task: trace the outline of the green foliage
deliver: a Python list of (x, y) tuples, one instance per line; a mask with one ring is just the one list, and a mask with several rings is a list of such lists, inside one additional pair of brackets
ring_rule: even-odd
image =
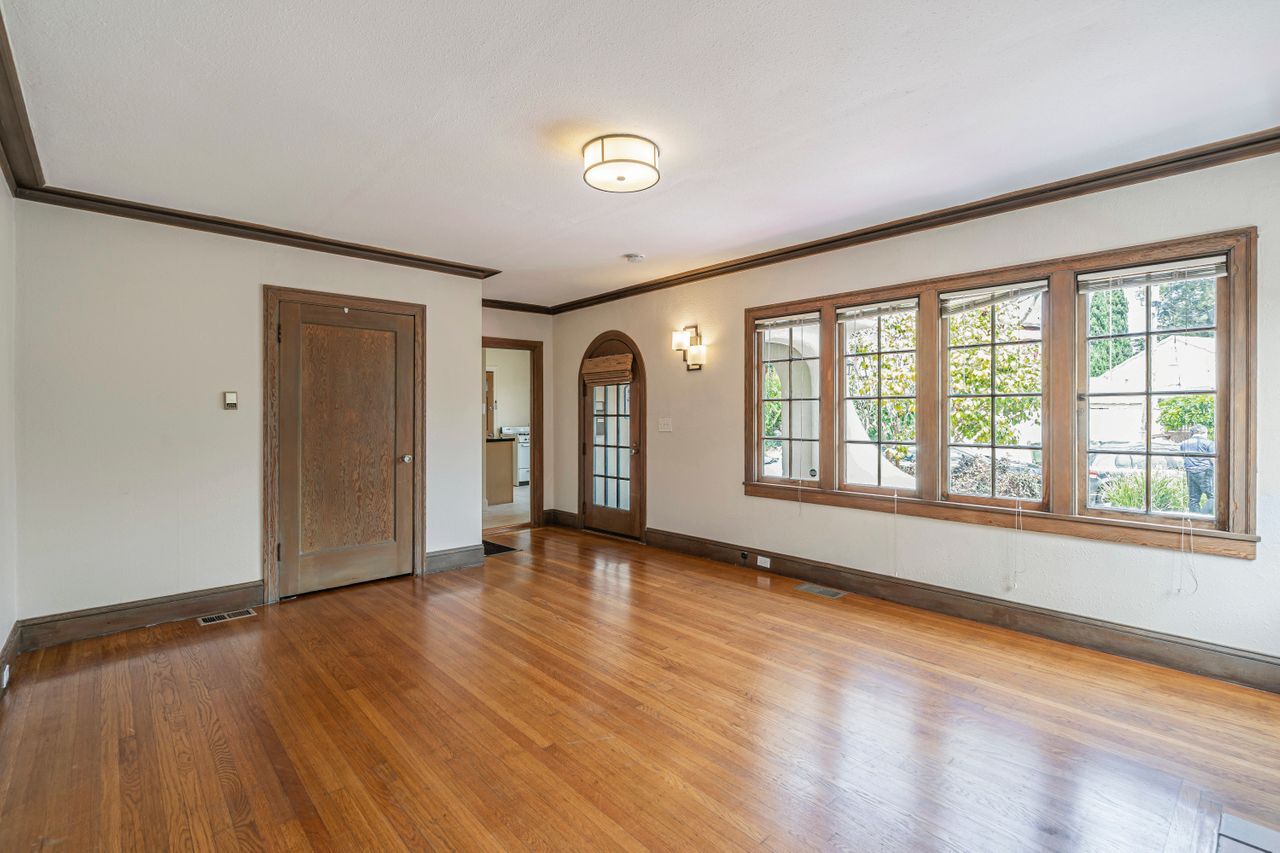
[(1216, 413), (1214, 396), (1209, 394), (1170, 397), (1163, 399), (1160, 403), (1157, 421), (1166, 432), (1188, 431), (1195, 425), (1205, 426), (1208, 432), (1208, 440), (1215, 440), (1215, 421)]
[(1156, 298), (1155, 320), (1157, 328), (1162, 330), (1210, 327), (1214, 326), (1216, 300), (1215, 279), (1208, 278), (1163, 285), (1154, 288), (1153, 294)]
[[(1153, 512), (1186, 512), (1188, 507), (1188, 496), (1186, 476), (1182, 471), (1155, 471), (1153, 475), (1151, 494)], [(1109, 478), (1100, 488), (1099, 496), (1105, 505), (1137, 510), (1145, 509), (1145, 476), (1141, 471)]]
[[(780, 434), (784, 402), (765, 402), (764, 407), (764, 436), (774, 436)], [(764, 396), (767, 400), (782, 397), (782, 382), (776, 370), (766, 369), (764, 376)]]
[[(1126, 294), (1122, 289), (1095, 292), (1089, 299), (1089, 331), (1090, 336), (1124, 334), (1130, 331), (1128, 323), (1129, 306)], [(1090, 377), (1097, 377), (1132, 357), (1135, 352), (1135, 342), (1132, 338), (1097, 340), (1090, 345), (1089, 360)]]

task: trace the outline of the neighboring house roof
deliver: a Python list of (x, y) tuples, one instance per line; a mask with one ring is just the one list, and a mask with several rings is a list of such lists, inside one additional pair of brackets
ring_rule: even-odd
[[(1195, 336), (1187, 334), (1172, 334), (1158, 339), (1152, 351), (1152, 373), (1155, 378), (1167, 380), (1156, 383), (1156, 391), (1201, 390), (1214, 387), (1216, 383), (1216, 338), (1211, 336)], [(1146, 391), (1146, 361), (1144, 353), (1139, 352), (1090, 381), (1090, 391), (1113, 393), (1130, 391), (1138, 395)]]

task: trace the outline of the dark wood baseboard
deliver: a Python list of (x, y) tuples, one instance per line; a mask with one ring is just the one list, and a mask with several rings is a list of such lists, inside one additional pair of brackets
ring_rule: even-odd
[[(1280, 694), (1280, 658), (1243, 650), (942, 587), (773, 552), (739, 546), (695, 536), (649, 528), (646, 537), (647, 544), (685, 554), (703, 557), (940, 613), (955, 616), (1272, 692)], [(756, 556), (766, 556), (771, 562), (769, 569), (757, 569)]]
[(458, 569), (483, 565), (484, 559), (484, 549), (482, 544), (466, 546), (426, 553), (425, 567), (422, 574), (430, 574)]
[(20, 620), (19, 625), (19, 651), (25, 652), (82, 639), (90, 638), (146, 626), (257, 606), (263, 604), (263, 585), (261, 580), (245, 583)]
[(547, 509), (544, 513), (544, 521), (546, 525), (563, 527), (575, 529), (582, 529), (582, 525), (580, 515), (574, 512), (557, 509)]
[(19, 653), (20, 623), (16, 621), (11, 627), (4, 642), (0, 647), (0, 697), (4, 692), (7, 686), (3, 684), (3, 672), (6, 666), (10, 666)]

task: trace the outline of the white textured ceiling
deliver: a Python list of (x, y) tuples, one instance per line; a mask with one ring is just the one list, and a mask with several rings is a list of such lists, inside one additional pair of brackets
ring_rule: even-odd
[[(482, 285), (486, 297), (553, 304), (754, 252), (1103, 168), (1280, 124), (1280, 2), (1271, 0), (982, 0), (976, 3), (929, 0), (732, 0), (630, 3), (454, 0), (2, 0), (46, 181), (55, 185), (503, 269)], [(610, 130), (646, 134), (662, 146), (662, 182), (634, 196), (593, 191), (580, 180), (580, 145)], [(646, 254), (642, 265), (622, 261), (627, 251)]]

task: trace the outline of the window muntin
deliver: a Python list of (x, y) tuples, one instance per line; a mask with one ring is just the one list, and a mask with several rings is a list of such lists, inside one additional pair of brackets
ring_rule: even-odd
[(763, 480), (816, 481), (819, 477), (821, 417), (820, 408), (821, 384), (821, 335), (819, 314), (814, 313), (757, 321), (756, 326), (756, 345), (759, 356), (758, 397), (759, 406), (758, 443), (758, 472)]
[(1226, 257), (1217, 256), (1191, 261), (1094, 273), (1077, 277), (1085, 314), (1085, 447), (1087, 458), (1083, 499), (1088, 510), (1132, 515), (1171, 516), (1208, 522), (1218, 516), (1222, 482), (1217, 439), (1220, 405), (1218, 342), (1219, 291), (1227, 276)]
[(945, 494), (952, 499), (977, 498), (1039, 505), (1045, 499), (1043, 446), (1044, 380), (1043, 299), (1048, 283), (1042, 281), (944, 294), (940, 298), (945, 334)]
[(592, 503), (596, 506), (629, 511), (631, 498), (630, 465), (632, 453), (631, 436), (630, 383), (592, 386)]
[(845, 486), (867, 486), (912, 492), (917, 489), (917, 389), (917, 329), (919, 300), (914, 298), (842, 309), (837, 316), (842, 353), (841, 408), (842, 463), (841, 483)]

